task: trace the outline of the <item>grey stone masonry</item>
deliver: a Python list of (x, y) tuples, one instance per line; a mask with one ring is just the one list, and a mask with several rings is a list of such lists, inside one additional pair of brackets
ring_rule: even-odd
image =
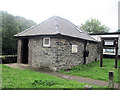
[(32, 65), (32, 53), (33, 47), (33, 43), (32, 43), (34, 40), (30, 38), (29, 40), (28, 47), (29, 47), (28, 50), (28, 64), (31, 65)]
[(86, 57), (86, 64), (87, 64), (93, 61), (97, 61), (101, 59), (100, 58), (98, 47), (98, 44), (96, 43), (97, 44), (93, 43), (89, 43), (91, 42), (87, 43), (87, 50), (89, 51), (89, 55), (90, 56)]
[[(37, 36), (35, 37), (31, 39), (33, 40), (29, 40), (29, 46), (33, 45), (32, 46), (32, 47), (30, 51), (31, 54), (29, 56), (29, 60), (31, 60), (32, 66), (38, 67), (49, 68), (51, 70), (56, 71), (62, 69), (68, 69), (74, 66), (78, 65), (82, 65), (84, 62), (83, 54), (84, 48), (84, 40), (77, 39), (68, 37), (60, 36), (52, 37), (54, 36), (45, 36), (43, 37)], [(97, 51), (97, 43), (95, 43), (89, 42), (89, 44), (87, 44), (87, 50), (89, 50), (90, 54), (89, 52), (89, 57), (86, 58), (86, 63), (90, 63), (91, 62), (99, 59), (98, 56), (99, 58), (99, 53)], [(43, 47), (43, 38), (46, 37), (50, 37), (50, 47)], [(77, 51), (76, 53), (72, 53), (72, 45), (77, 45)], [(31, 55), (31, 59), (30, 57)]]

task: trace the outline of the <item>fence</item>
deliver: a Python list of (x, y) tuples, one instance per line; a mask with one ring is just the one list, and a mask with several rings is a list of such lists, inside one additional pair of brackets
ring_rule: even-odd
[(0, 57), (2, 58), (2, 62), (3, 64), (8, 63), (16, 63), (17, 61), (17, 55), (5, 55), (4, 57)]

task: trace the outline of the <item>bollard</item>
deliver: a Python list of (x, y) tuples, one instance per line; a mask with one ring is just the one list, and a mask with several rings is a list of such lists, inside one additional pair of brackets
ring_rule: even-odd
[(84, 86), (84, 90), (92, 90), (92, 86), (86, 85)]
[(110, 71), (109, 73), (109, 77), (108, 88), (114, 88), (114, 71)]

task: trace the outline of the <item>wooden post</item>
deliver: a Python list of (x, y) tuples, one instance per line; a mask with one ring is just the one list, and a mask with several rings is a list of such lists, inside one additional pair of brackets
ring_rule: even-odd
[(115, 68), (117, 68), (118, 55), (118, 40), (116, 40), (115, 43), (115, 50), (116, 48), (115, 53)]
[(112, 71), (109, 72), (109, 77), (108, 88), (114, 88), (114, 72)]
[(103, 39), (101, 42), (101, 49), (100, 62), (100, 67), (103, 67)]
[(84, 90), (92, 90), (92, 86), (86, 85), (84, 86)]
[(21, 63), (21, 56), (22, 48), (21, 50), (22, 46), (22, 40), (20, 39), (18, 39), (18, 43), (17, 52), (17, 63)]

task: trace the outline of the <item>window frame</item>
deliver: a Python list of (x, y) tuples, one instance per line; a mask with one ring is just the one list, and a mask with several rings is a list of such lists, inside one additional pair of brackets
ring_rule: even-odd
[[(43, 40), (43, 47), (50, 47), (50, 37), (44, 37)], [(47, 44), (45, 44), (45, 40), (48, 39), (49, 41), (49, 43)]]

